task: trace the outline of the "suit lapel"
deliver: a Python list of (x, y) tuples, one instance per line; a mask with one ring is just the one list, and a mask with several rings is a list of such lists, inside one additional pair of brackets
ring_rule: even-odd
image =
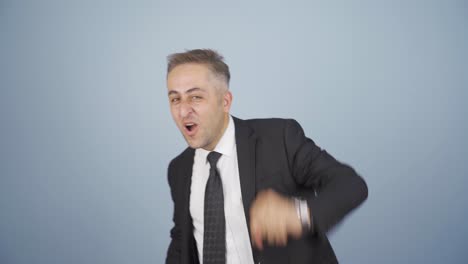
[(181, 231), (182, 235), (181, 253), (181, 263), (194, 263), (198, 262), (196, 251), (197, 251), (196, 246), (194, 246), (193, 235), (193, 229), (192, 220), (189, 209), (190, 207), (190, 199), (191, 181), (195, 150), (191, 148), (187, 148), (181, 157), (180, 176), (184, 178), (182, 187), (183, 193), (183, 210), (182, 219), (184, 219), (184, 224)]
[(250, 220), (250, 206), (255, 196), (255, 169), (256, 143), (257, 139), (251, 128), (247, 126), (245, 121), (233, 117), (235, 124), (235, 132), (239, 171), (242, 197), (245, 214), (249, 232), (250, 233), (249, 218)]
[[(242, 197), (243, 204), (249, 235), (251, 238), (250, 221), (250, 207), (255, 197), (256, 191), (256, 150), (257, 138), (253, 130), (247, 125), (246, 121), (233, 117), (235, 124), (235, 132), (238, 161), (239, 173)], [(253, 258), (255, 263), (261, 262), (262, 254), (257, 249), (252, 247)]]
[(183, 177), (184, 181), (183, 188), (184, 202), (183, 200), (184, 207), (183, 209), (184, 213), (184, 217), (190, 217), (189, 207), (190, 199), (190, 195), (191, 181), (193, 165), (194, 160), (195, 150), (190, 148), (187, 148), (187, 149), (182, 156), (181, 164), (180, 169), (180, 177)]

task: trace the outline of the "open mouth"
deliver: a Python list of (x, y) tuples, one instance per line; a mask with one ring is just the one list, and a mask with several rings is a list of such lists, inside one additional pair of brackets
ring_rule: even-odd
[(184, 126), (187, 134), (189, 135), (193, 135), (195, 132), (198, 126), (197, 124), (193, 123), (185, 123)]

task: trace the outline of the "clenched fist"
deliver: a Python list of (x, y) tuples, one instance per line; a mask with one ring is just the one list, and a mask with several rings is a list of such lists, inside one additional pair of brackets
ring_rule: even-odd
[(284, 196), (270, 189), (258, 194), (250, 209), (250, 218), (251, 238), (254, 245), (261, 250), (263, 246), (264, 239), (268, 244), (278, 246), (286, 246), (289, 236), (296, 238), (300, 237), (302, 233), (302, 228), (300, 219), (298, 217), (294, 203), (292, 199)]

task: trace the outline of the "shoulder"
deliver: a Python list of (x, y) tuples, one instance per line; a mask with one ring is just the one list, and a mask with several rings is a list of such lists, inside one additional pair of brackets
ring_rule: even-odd
[(186, 166), (190, 166), (193, 162), (193, 158), (195, 153), (195, 150), (189, 147), (187, 147), (184, 151), (171, 160), (168, 166), (168, 174), (169, 182), (171, 182), (172, 175), (177, 174)]
[(169, 168), (170, 170), (175, 168), (179, 166), (177, 165), (182, 165), (183, 163), (188, 161), (192, 158), (193, 160), (193, 156), (195, 152), (195, 150), (189, 147), (188, 147), (185, 149), (178, 155), (171, 160), (169, 164)]
[(269, 134), (282, 133), (280, 134), (287, 132), (285, 131), (291, 129), (296, 130), (302, 130), (300, 125), (295, 119), (287, 118), (265, 118), (247, 119), (243, 120), (243, 119), (234, 118), (236, 125), (244, 126), (248, 126), (256, 132), (261, 134), (265, 133)]

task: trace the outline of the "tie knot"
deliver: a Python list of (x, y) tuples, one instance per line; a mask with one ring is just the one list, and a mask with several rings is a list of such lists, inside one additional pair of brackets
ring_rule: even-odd
[(209, 153), (207, 157), (208, 162), (209, 162), (211, 167), (214, 168), (215, 168), (218, 161), (221, 156), (221, 154), (217, 152), (213, 151)]

